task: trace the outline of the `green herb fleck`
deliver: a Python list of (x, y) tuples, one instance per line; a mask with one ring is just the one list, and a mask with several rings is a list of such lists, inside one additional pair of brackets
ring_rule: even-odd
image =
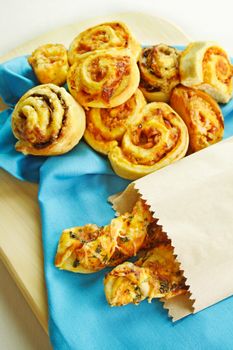
[(75, 233), (71, 231), (68, 233), (70, 234), (70, 238), (75, 239), (77, 239), (77, 237)]
[(160, 293), (165, 293), (169, 292), (169, 285), (168, 281), (161, 281), (160, 284), (160, 290), (159, 288)]
[(78, 259), (75, 259), (73, 263), (73, 267), (76, 268), (80, 263)]
[(137, 304), (141, 301), (141, 297), (142, 297), (141, 291), (139, 286), (135, 286), (134, 290), (136, 294), (133, 300), (133, 302)]
[(101, 253), (101, 249), (102, 250), (100, 245), (98, 245), (95, 251), (97, 254)]
[(126, 236), (122, 237), (120, 237), (120, 240), (123, 242), (128, 242), (131, 240)]
[(108, 260), (108, 256), (106, 254), (103, 258), (103, 263), (106, 263)]

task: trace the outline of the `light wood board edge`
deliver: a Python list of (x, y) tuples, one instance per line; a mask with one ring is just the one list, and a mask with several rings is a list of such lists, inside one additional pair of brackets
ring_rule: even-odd
[[(44, 311), (41, 312), (38, 307), (29, 291), (26, 287), (22, 282), (10, 260), (7, 257), (1, 247), (0, 248), (0, 257), (11, 276), (12, 276), (14, 281), (32, 310), (45, 332), (48, 334), (48, 316), (47, 307), (46, 296), (45, 294), (44, 300), (45, 308), (44, 306)], [(45, 289), (45, 284), (44, 286), (44, 291)]]
[[(16, 179), (1, 169), (0, 174), (0, 211), (1, 215), (0, 226), (0, 257), (34, 312), (39, 320), (43, 328), (47, 331), (47, 310), (46, 293), (43, 269), (43, 256), (41, 236), (40, 213), (37, 199), (38, 191), (38, 185)], [(23, 255), (25, 246), (27, 247), (27, 254)], [(17, 230), (17, 225), (20, 225), (20, 230)]]

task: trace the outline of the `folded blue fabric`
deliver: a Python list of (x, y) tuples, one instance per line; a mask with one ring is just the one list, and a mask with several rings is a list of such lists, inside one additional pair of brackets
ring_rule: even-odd
[[(103, 278), (106, 271), (88, 275), (81, 275), (59, 270), (54, 267), (54, 259), (59, 238), (62, 230), (70, 226), (81, 225), (92, 222), (101, 225), (106, 224), (114, 216), (114, 212), (106, 200), (108, 196), (124, 189), (128, 182), (116, 176), (113, 172), (107, 160), (82, 142), (70, 152), (64, 155), (55, 157), (38, 157), (24, 156), (14, 150), (15, 140), (10, 127), (10, 119), (12, 108), (0, 113), (0, 166), (17, 178), (40, 182), (39, 200), (42, 218), (44, 257), (44, 265), (48, 295), (50, 336), (54, 349), (61, 350), (106, 350), (132, 349), (136, 350), (165, 349), (221, 349), (228, 350), (233, 349), (233, 298), (229, 298), (195, 315), (190, 316), (173, 324), (164, 309), (162, 303), (156, 300), (149, 304), (144, 300), (138, 307), (131, 305), (119, 308), (110, 308), (105, 299), (103, 287)], [(27, 90), (36, 84), (36, 79), (24, 56), (0, 65), (0, 94), (7, 103), (13, 107), (21, 95)], [(225, 138), (233, 134), (233, 100), (227, 105), (222, 107), (225, 120)]]

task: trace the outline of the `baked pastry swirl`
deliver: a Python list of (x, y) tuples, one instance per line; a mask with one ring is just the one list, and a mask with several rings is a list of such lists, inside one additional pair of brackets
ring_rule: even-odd
[(181, 117), (187, 125), (189, 133), (190, 149), (191, 152), (195, 152), (209, 146), (210, 145), (216, 143), (222, 139), (224, 131), (224, 120), (220, 108), (214, 99), (206, 93), (202, 91), (185, 87), (180, 85), (173, 90), (170, 101), (171, 106)]
[(130, 303), (137, 304), (147, 298), (149, 303), (154, 298), (160, 298), (169, 299), (178, 295), (185, 294), (188, 289), (185, 284), (185, 279), (179, 267), (179, 263), (175, 259), (172, 246), (168, 243), (159, 245), (143, 254), (145, 255), (135, 263), (130, 262), (126, 262), (114, 268), (111, 272), (107, 274), (104, 281), (105, 293), (108, 303), (112, 306), (122, 306)]
[(116, 146), (109, 152), (108, 157), (115, 172), (120, 176), (127, 179), (134, 180), (157, 170), (183, 157), (186, 153), (188, 146), (189, 140), (187, 127), (179, 115), (168, 105), (162, 102), (153, 102), (146, 105), (134, 120), (128, 127), (124, 135), (120, 146)]
[(193, 87), (206, 92), (212, 96), (217, 102), (227, 103), (232, 96), (233, 86), (233, 67), (230, 62), (230, 60), (226, 52), (214, 42), (193, 42), (188, 45), (186, 49), (182, 52), (180, 62), (180, 69), (181, 83), (186, 86)]
[(33, 88), (23, 95), (16, 105), (12, 115), (12, 129), (15, 136), (18, 140), (15, 146), (16, 150), (25, 154), (40, 155), (56, 155), (65, 153), (72, 149), (79, 141), (83, 135), (85, 130), (85, 113), (82, 108), (64, 88), (51, 84), (44, 84)]
[(86, 112), (87, 120), (87, 126), (84, 135), (86, 142), (94, 149), (99, 152), (103, 154), (108, 154), (111, 148), (117, 145), (121, 141), (124, 134), (126, 130), (127, 125), (131, 123), (137, 115), (146, 104), (145, 99), (141, 91), (138, 88), (131, 98), (119, 106), (107, 109), (101, 108), (92, 108)]
[(77, 36), (73, 41), (70, 46), (68, 53), (68, 58), (71, 65), (83, 54), (89, 52), (97, 50), (104, 50), (113, 48), (128, 49), (132, 52), (133, 57), (137, 60), (138, 57), (141, 50), (141, 46), (132, 35), (129, 29), (125, 24), (121, 22), (115, 21), (116, 22), (111, 22), (99, 24), (84, 31)]
[(155, 46), (144, 48), (141, 53), (139, 60), (139, 67), (141, 75), (140, 88), (147, 100), (151, 102), (156, 101), (168, 102), (171, 91), (179, 82), (179, 58), (180, 54), (178, 50), (172, 47), (162, 44)]
[(130, 51), (113, 49), (111, 50), (106, 50), (98, 51), (88, 54), (82, 55), (70, 69), (68, 75), (67, 81), (69, 90), (76, 100), (85, 107), (104, 108), (110, 108), (118, 106), (128, 100), (135, 92), (139, 84), (139, 71), (135, 60), (130, 55)]
[(61, 44), (46, 44), (37, 48), (28, 59), (29, 64), (31, 65), (40, 83), (43, 84), (52, 83), (60, 86), (61, 85), (65, 84), (69, 67), (68, 61), (67, 52), (66, 48)]
[(93, 224), (89, 224), (82, 227), (74, 227), (63, 231), (58, 247), (55, 261), (55, 265), (61, 269), (82, 273), (90, 273), (98, 271), (108, 266), (115, 266), (130, 257), (134, 256), (140, 249), (149, 248), (153, 244), (156, 239), (159, 240), (164, 239), (161, 233), (161, 227), (156, 224), (156, 219), (153, 218), (148, 207), (143, 200), (139, 199), (130, 213), (128, 212), (112, 220), (110, 224), (102, 227)]

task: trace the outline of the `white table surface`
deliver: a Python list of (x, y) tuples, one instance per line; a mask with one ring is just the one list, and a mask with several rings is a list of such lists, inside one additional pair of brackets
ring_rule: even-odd
[[(214, 1), (210, 0), (164, 0), (160, 1), (152, 0), (42, 0), (38, 1), (32, 0), (0, 0), (0, 56), (17, 46), (51, 29), (90, 17), (104, 15), (116, 12), (144, 12), (165, 18), (175, 23), (194, 40), (213, 40), (219, 42), (233, 57), (233, 0), (227, 0)], [(0, 267), (0, 350), (44, 350), (51, 349), (48, 338), (42, 329), (20, 292), (4, 267), (1, 262)]]

